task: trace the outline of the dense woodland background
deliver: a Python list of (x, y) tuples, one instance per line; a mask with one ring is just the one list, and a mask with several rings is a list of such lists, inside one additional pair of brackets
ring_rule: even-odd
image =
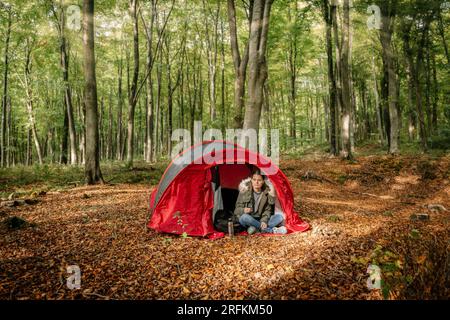
[[(281, 153), (298, 154), (307, 147), (319, 145), (330, 153), (351, 159), (356, 147), (369, 143), (378, 145), (385, 151), (395, 154), (406, 148), (415, 148), (426, 151), (432, 148), (448, 149), (450, 142), (449, 30), (450, 4), (444, 1), (390, 0), (367, 1), (363, 0), (267, 1), (248, 0), (240, 1), (167, 1), (109, 0), (95, 1), (95, 10), (91, 1), (17, 1), (0, 2), (1, 102), (0, 158), (2, 167), (48, 163), (85, 164), (90, 142), (98, 146), (93, 149), (100, 160), (121, 160), (132, 166), (134, 158), (151, 162), (170, 155), (172, 131), (177, 128), (193, 129), (194, 121), (202, 121), (204, 128), (280, 128)], [(89, 33), (83, 17), (93, 14), (94, 35), (83, 44), (83, 34)], [(95, 65), (89, 55), (88, 47), (95, 48)], [(89, 134), (90, 128), (99, 136)]]
[[(0, 1), (0, 299), (420, 299), (448, 299), (450, 295), (450, 215), (450, 105), (449, 40), (450, 2), (431, 0), (310, 0), (306, 1), (268, 0), (96, 0), (70, 1), (55, 0)], [(294, 209), (312, 227), (309, 231), (278, 237), (240, 236), (209, 240), (202, 237), (158, 233), (148, 227), (150, 194), (157, 185), (170, 159), (172, 130), (183, 127), (193, 133), (195, 121), (201, 121), (204, 129), (280, 129), (280, 166), (292, 186)], [(81, 289), (72, 290), (67, 284), (70, 266), (81, 268)], [(370, 265), (380, 266), (381, 276), (379, 289), (368, 287)]]

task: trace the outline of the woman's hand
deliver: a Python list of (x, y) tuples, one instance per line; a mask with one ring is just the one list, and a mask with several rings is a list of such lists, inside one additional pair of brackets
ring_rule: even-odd
[(261, 230), (263, 230), (267, 228), (268, 227), (266, 223), (264, 222), (262, 222), (260, 228), (261, 226)]
[(248, 214), (252, 212), (253, 211), (252, 208), (244, 208), (244, 213)]

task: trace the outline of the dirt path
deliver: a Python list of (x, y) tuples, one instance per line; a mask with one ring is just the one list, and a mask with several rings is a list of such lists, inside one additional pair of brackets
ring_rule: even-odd
[[(403, 157), (366, 157), (353, 164), (334, 159), (283, 161), (281, 167), (290, 180), (296, 195), (296, 210), (313, 226), (312, 231), (280, 237), (238, 237), (232, 240), (226, 238), (215, 241), (158, 234), (144, 228), (149, 195), (153, 187), (138, 185), (123, 185), (74, 188), (67, 192), (49, 194), (39, 197), (40, 203), (3, 210), (3, 217), (16, 215), (36, 225), (12, 231), (2, 225), (0, 232), (0, 299), (153, 299), (157, 298), (188, 299), (247, 299), (251, 298), (274, 299), (382, 299), (383, 291), (367, 289), (368, 263), (376, 263), (382, 269), (384, 296), (391, 298), (448, 298), (450, 285), (449, 233), (450, 207), (449, 157), (435, 161)], [(66, 286), (68, 265), (79, 265), (82, 275), (81, 290), (69, 290)], [(430, 221), (412, 221), (410, 215), (424, 212), (430, 215)], [(441, 204), (447, 211), (425, 208), (430, 204)]]

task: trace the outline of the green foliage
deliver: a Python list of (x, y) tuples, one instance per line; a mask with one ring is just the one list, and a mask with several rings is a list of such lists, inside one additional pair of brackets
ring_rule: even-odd
[[(2, 179), (0, 191), (6, 195), (25, 186), (33, 185), (35, 190), (23, 192), (28, 193), (38, 190), (60, 190), (84, 184), (84, 167), (80, 166), (69, 166), (53, 164), (36, 165), (29, 167), (21, 166), (5, 169), (0, 169), (0, 175)], [(168, 163), (160, 163), (156, 165), (150, 165), (143, 162), (136, 162), (134, 168), (130, 169), (118, 162), (104, 162), (102, 165), (103, 174), (109, 179), (107, 181), (111, 183), (141, 183), (151, 185), (156, 185), (159, 181)]]
[(341, 218), (339, 216), (333, 215), (331, 215), (327, 217), (327, 220), (331, 221), (329, 222), (333, 222), (335, 223), (341, 221)]
[(419, 231), (416, 229), (412, 229), (410, 232), (409, 236), (413, 239), (420, 239), (421, 235), (420, 236), (420, 231)]
[(348, 180), (348, 176), (346, 175), (342, 175), (338, 176), (338, 183), (342, 184), (340, 185), (346, 184), (344, 183)]
[(393, 217), (393, 212), (388, 210), (388, 211), (383, 212), (383, 216), (389, 217)]
[(405, 282), (405, 278), (402, 273), (403, 267), (403, 263), (398, 254), (392, 252), (384, 248), (380, 245), (377, 245), (370, 255), (370, 258), (373, 264), (379, 266), (381, 273), (382, 278), (381, 281), (381, 292), (384, 299), (388, 299), (392, 290)]
[[(159, 106), (158, 124), (163, 137), (157, 139), (158, 157), (169, 152), (164, 149), (170, 136), (168, 129), (168, 81), (175, 85), (179, 71), (183, 79), (173, 94), (173, 129), (182, 126), (190, 130), (191, 120), (203, 120), (204, 129), (231, 127), (234, 115), (234, 71), (231, 51), (226, 1), (175, 1), (164, 40), (158, 47), (158, 33), (154, 30), (152, 48), (154, 64), (150, 77), (153, 82), (152, 107)], [(280, 130), (281, 152), (289, 156), (301, 156), (310, 148), (328, 146), (326, 139), (328, 93), (327, 60), (322, 0), (296, 1), (281, 0), (274, 2), (271, 13), (267, 52), (269, 73), (267, 81), (270, 126)], [(23, 73), (26, 43), (32, 44), (31, 65), (31, 85), (38, 138), (43, 144), (45, 163), (59, 159), (65, 115), (62, 74), (60, 63), (60, 41), (55, 18), (51, 11), (51, 1), (36, 1), (15, 0), (9, 2), (13, 9), (9, 69), (9, 95), (11, 99), (14, 143), (8, 149), (22, 156), (16, 161), (24, 163), (28, 131), (30, 127), (26, 104), (28, 98), (24, 86)], [(427, 86), (425, 73), (419, 78), (422, 89), (424, 111), (431, 110), (435, 102), (438, 124), (428, 139), (429, 147), (447, 152), (450, 148), (450, 113), (448, 84), (450, 80), (447, 68), (447, 58), (441, 38), (437, 8), (443, 4), (443, 0), (426, 1), (404, 0), (399, 4), (394, 27), (393, 43), (396, 69), (399, 80), (399, 107), (402, 123), (400, 135), (400, 152), (419, 153), (420, 145), (416, 134), (412, 142), (408, 142), (408, 117), (411, 110), (416, 114), (415, 105), (409, 106), (407, 72), (402, 33), (405, 21), (416, 19), (410, 34), (413, 53), (416, 57), (424, 19), (429, 13), (432, 17), (429, 55), (436, 63), (436, 83)], [(109, 126), (109, 106), (112, 114), (112, 148), (116, 149), (119, 107), (122, 102), (122, 131), (127, 124), (128, 84), (134, 64), (132, 51), (133, 27), (127, 15), (129, 2), (124, 0), (104, 0), (96, 2), (96, 64), (101, 143), (104, 156)], [(354, 0), (351, 18), (353, 41), (351, 66), (355, 105), (355, 133), (356, 152), (363, 152), (386, 153), (386, 146), (365, 150), (366, 143), (377, 144), (377, 110), (375, 105), (374, 86), (377, 80), (380, 97), (383, 72), (379, 31), (367, 29), (367, 8), (373, 1)], [(83, 94), (84, 90), (82, 32), (66, 28), (65, 32), (69, 53), (69, 82), (72, 94), (77, 142), (84, 133)], [(143, 154), (147, 109), (150, 105), (147, 94), (148, 87), (143, 81), (146, 74), (148, 47), (144, 25), (150, 27), (152, 12), (151, 1), (140, 1), (142, 16), (139, 20), (139, 85), (143, 84), (136, 109), (135, 128), (136, 139), (135, 154)], [(241, 58), (248, 39), (248, 1), (236, 1), (238, 38)], [(172, 1), (158, 1), (158, 28), (169, 11)], [(210, 94), (209, 61), (215, 59), (215, 97)], [(7, 25), (7, 10), (0, 9), (0, 33), (5, 36)], [(122, 66), (122, 101), (118, 94), (118, 66)], [(449, 10), (439, 10), (444, 27), (449, 24)], [(217, 119), (211, 119), (210, 108), (213, 97), (216, 103)], [(129, 182), (138, 182), (146, 176), (135, 174), (127, 177)], [(426, 104), (425, 88), (430, 92), (430, 105)], [(0, 52), (4, 52), (5, 42), (0, 40)], [(444, 28), (444, 38), (450, 37), (448, 28)], [(46, 171), (37, 175), (52, 175), (47, 169), (38, 169)], [(215, 13), (218, 8), (217, 30), (215, 24)], [(224, 99), (222, 104), (222, 65)], [(208, 39), (214, 54), (208, 51)], [(5, 69), (4, 63), (0, 63), (0, 72)], [(80, 0), (69, 3), (81, 5)], [(63, 2), (65, 11), (69, 2)], [(33, 162), (37, 158), (33, 149)], [(54, 154), (48, 154), (51, 146)], [(338, 20), (342, 13), (339, 7)]]

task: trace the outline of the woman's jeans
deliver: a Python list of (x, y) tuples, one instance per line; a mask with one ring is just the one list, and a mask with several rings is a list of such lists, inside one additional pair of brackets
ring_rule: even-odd
[[(243, 227), (248, 227), (252, 226), (259, 230), (261, 226), (261, 222), (252, 217), (252, 216), (248, 214), (244, 214), (240, 217), (239, 222)], [(266, 232), (270, 233), (274, 227), (276, 227), (280, 225), (284, 222), (284, 219), (283, 214), (279, 213), (275, 213), (277, 214), (272, 215), (269, 220), (267, 224), (269, 226), (261, 232)]]

